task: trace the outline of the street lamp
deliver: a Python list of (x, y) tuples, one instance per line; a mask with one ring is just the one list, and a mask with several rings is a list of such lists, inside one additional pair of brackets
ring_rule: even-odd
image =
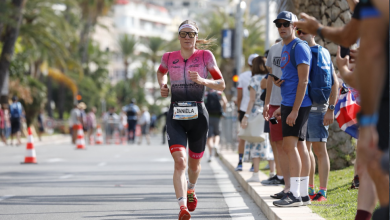
[(236, 66), (235, 71), (236, 69), (236, 75), (239, 75), (241, 71), (242, 65), (242, 45), (243, 31), (244, 33), (243, 26), (243, 13), (245, 10), (246, 6), (246, 2), (242, 0), (238, 2), (237, 1), (236, 21), (236, 28), (235, 34), (236, 32), (235, 43), (235, 56)]

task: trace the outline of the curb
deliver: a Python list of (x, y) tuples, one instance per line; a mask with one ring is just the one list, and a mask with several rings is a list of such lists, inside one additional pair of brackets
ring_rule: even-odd
[[(325, 219), (314, 213), (312, 211), (309, 207), (305, 206), (299, 207), (289, 207), (285, 208), (275, 207), (272, 202), (276, 201), (270, 197), (271, 194), (279, 192), (283, 189), (279, 186), (264, 186), (258, 183), (249, 183), (245, 180), (250, 177), (251, 173), (248, 171), (243, 171), (239, 172), (235, 171), (234, 164), (238, 163), (238, 159), (237, 154), (231, 151), (220, 151), (219, 156), (221, 160), (225, 165), (233, 174), (237, 180), (245, 190), (251, 197), (260, 208), (266, 217), (270, 220), (290, 220), (294, 219), (305, 220), (325, 220)], [(261, 180), (269, 178), (269, 177), (260, 171), (259, 176)], [(247, 164), (243, 163), (243, 170), (249, 170), (251, 164), (247, 163)], [(237, 157), (236, 161), (232, 160), (232, 156)]]

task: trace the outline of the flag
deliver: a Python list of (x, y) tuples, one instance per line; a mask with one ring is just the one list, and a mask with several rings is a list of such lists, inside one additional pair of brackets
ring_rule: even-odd
[(356, 100), (351, 91), (343, 84), (344, 89), (343, 87), (340, 91), (340, 94), (338, 98), (338, 101), (335, 107), (335, 117), (340, 127), (340, 129), (344, 131), (353, 137), (357, 139), (358, 137), (358, 127), (356, 115), (360, 111), (360, 107), (356, 102)]

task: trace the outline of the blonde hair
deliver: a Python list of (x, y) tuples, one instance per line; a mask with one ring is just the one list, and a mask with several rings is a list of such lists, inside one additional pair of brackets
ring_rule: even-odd
[[(214, 38), (204, 39), (200, 39), (198, 38), (197, 42), (196, 40), (195, 49), (197, 49), (206, 50), (211, 48), (211, 47), (215, 46), (215, 43), (213, 43), (217, 40)], [(185, 20), (179, 25), (179, 29), (182, 25), (187, 24), (189, 24), (194, 26), (197, 30), (199, 33), (199, 29), (195, 21)]]

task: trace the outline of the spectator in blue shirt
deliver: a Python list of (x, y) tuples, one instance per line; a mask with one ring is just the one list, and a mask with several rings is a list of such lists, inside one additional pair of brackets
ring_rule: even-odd
[(281, 93), (282, 97), (281, 108), (274, 112), (274, 116), (281, 117), (282, 122), (283, 142), (283, 148), (286, 152), (289, 160), (290, 184), (290, 190), (285, 197), (278, 201), (273, 202), (275, 206), (284, 207), (298, 206), (310, 204), (310, 199), (308, 195), (308, 190), (310, 163), (308, 152), (305, 143), (307, 128), (307, 122), (312, 103), (308, 95), (307, 90), (308, 80), (312, 56), (310, 48), (307, 43), (295, 37), (295, 27), (292, 23), (298, 19), (293, 13), (286, 11), (282, 11), (274, 21), (284, 45), (281, 56), (281, 61), (282, 77), (278, 81), (274, 80), (274, 84), (281, 87)]

